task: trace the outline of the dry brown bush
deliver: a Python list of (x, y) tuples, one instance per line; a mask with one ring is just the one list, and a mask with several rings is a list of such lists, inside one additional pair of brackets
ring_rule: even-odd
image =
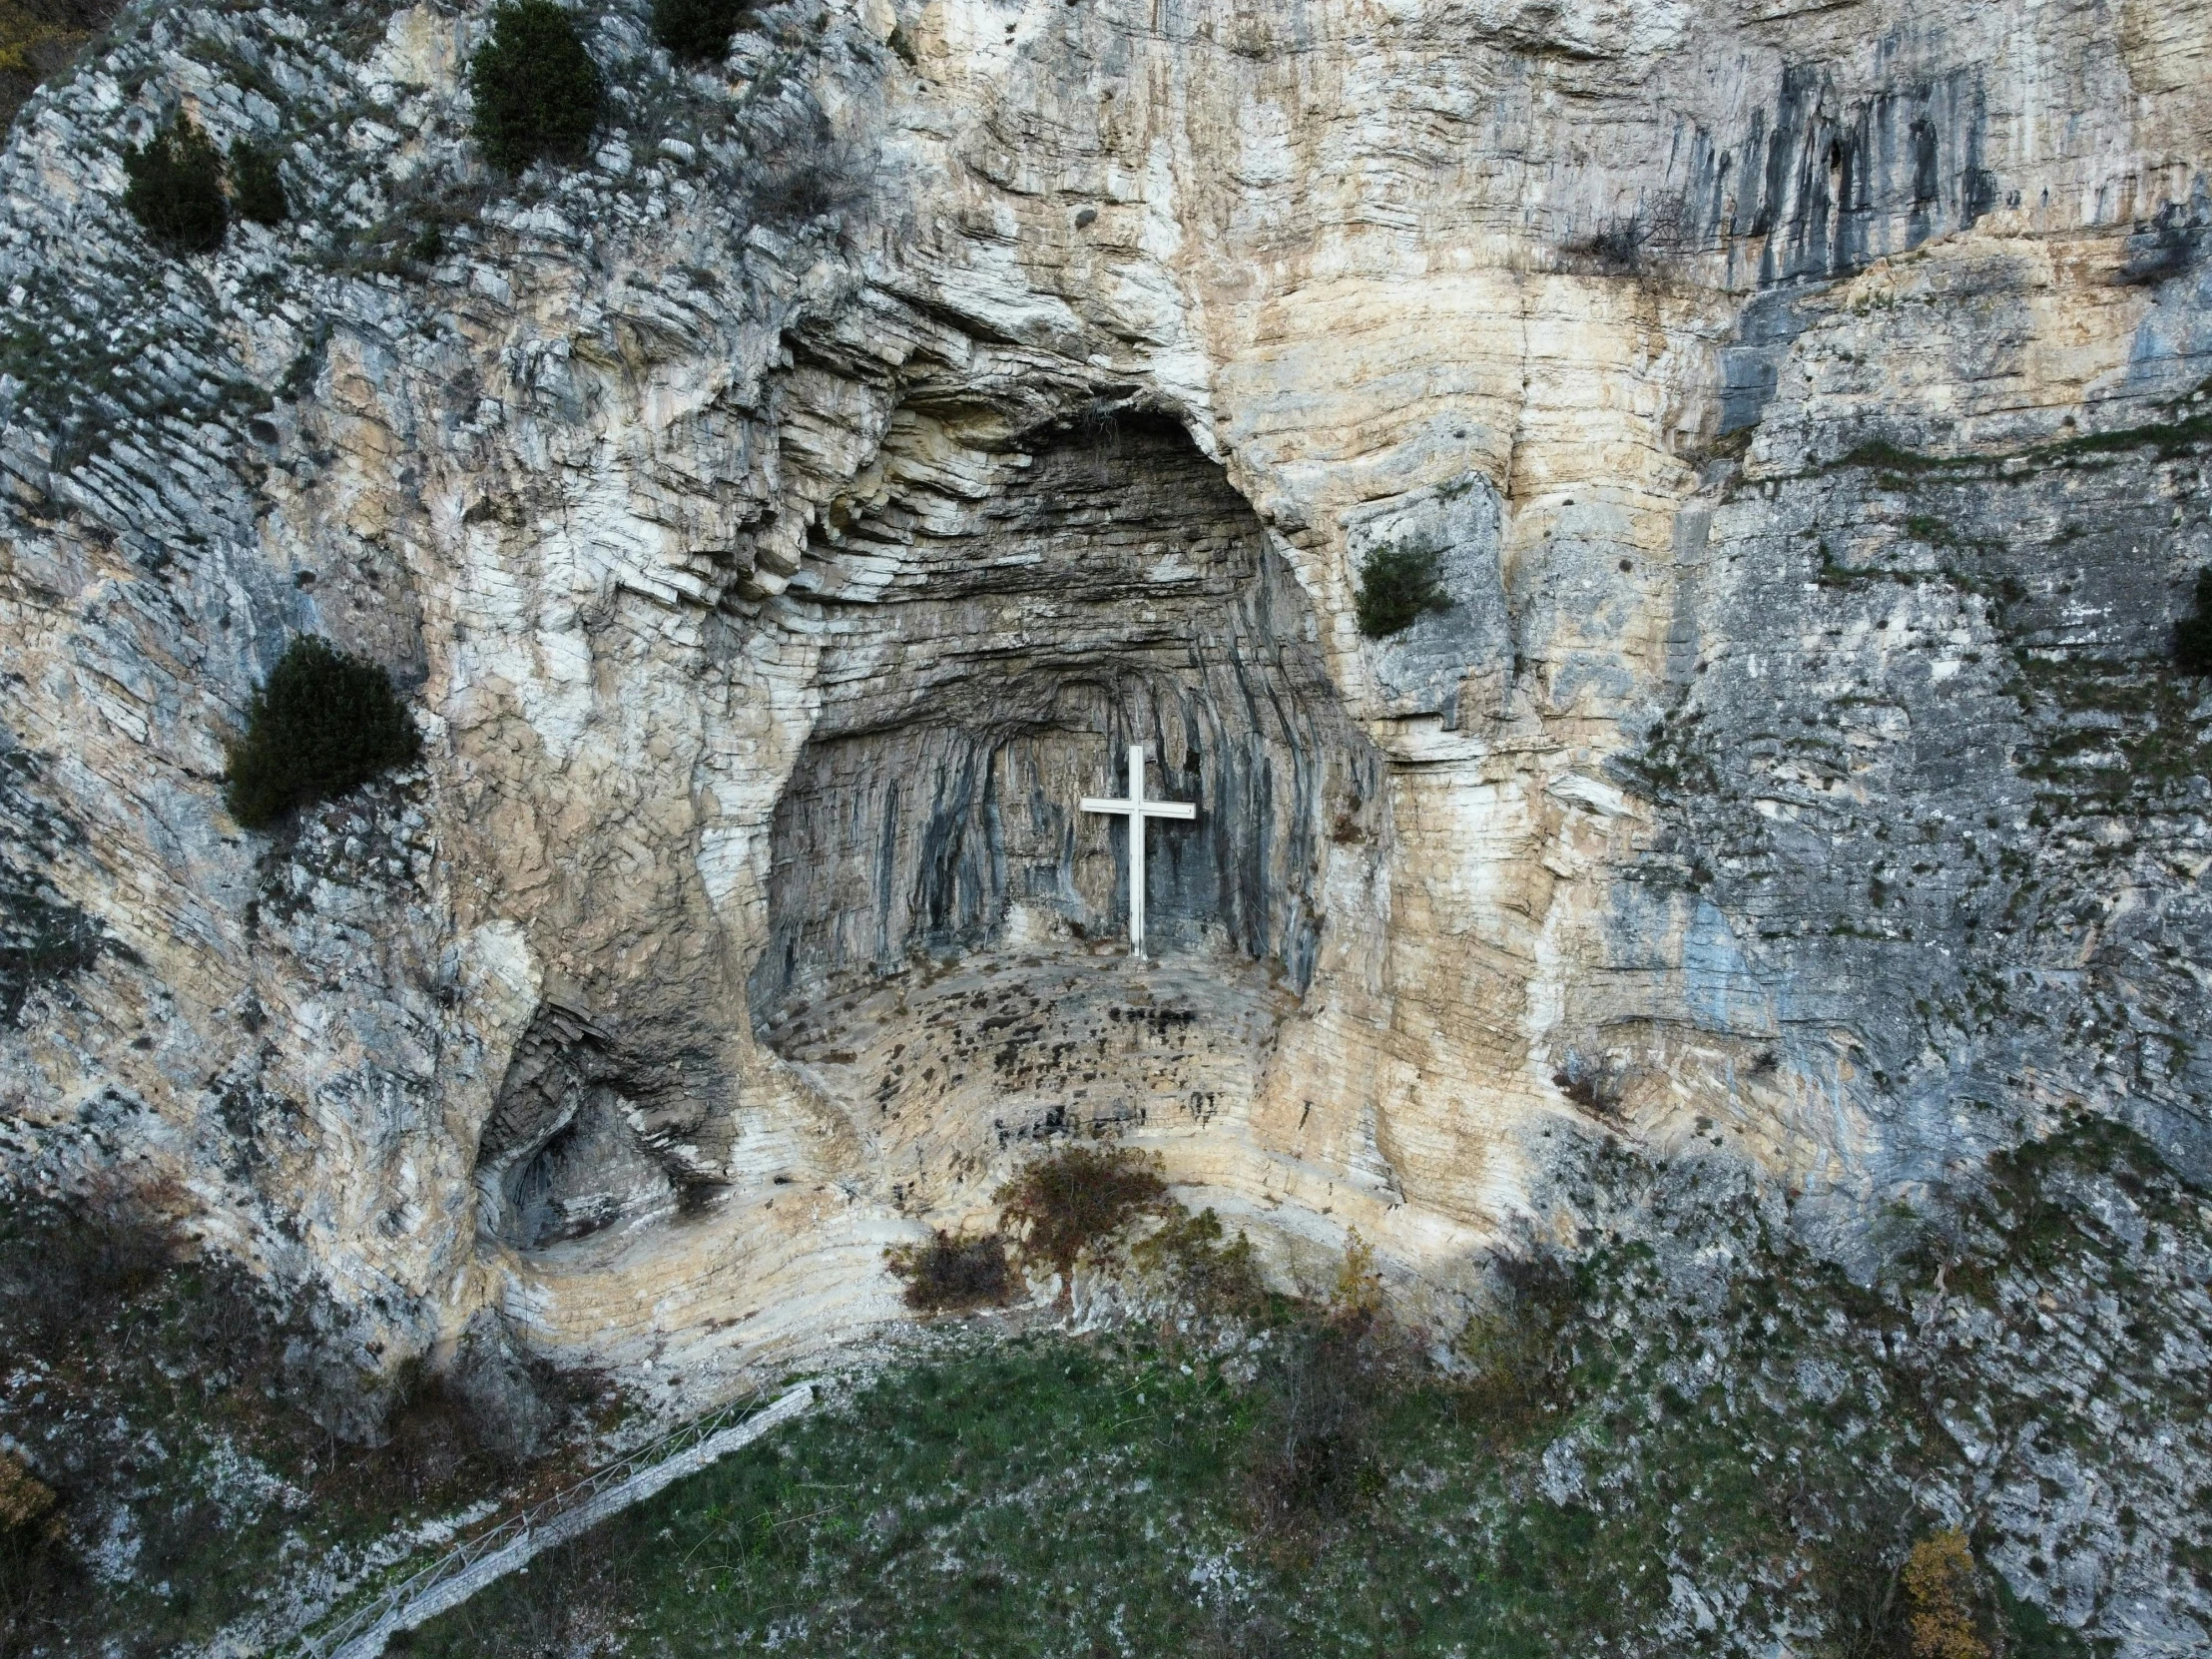
[(967, 1312), (981, 1307), (1002, 1306), (1012, 1298), (1013, 1282), (1003, 1239), (997, 1232), (964, 1242), (939, 1229), (928, 1244), (895, 1247), (885, 1252), (888, 1269), (905, 1283), (904, 1299), (908, 1307), (927, 1313)]
[(1902, 1575), (1909, 1613), (1913, 1659), (1989, 1659), (1990, 1645), (1976, 1628), (1977, 1571), (1964, 1534), (1951, 1528), (1917, 1542), (1904, 1565)]
[(1129, 1225), (1144, 1215), (1166, 1213), (1171, 1203), (1158, 1158), (1122, 1148), (1091, 1148), (1069, 1145), (1036, 1160), (994, 1194), (1006, 1227), (1019, 1241), (1024, 1257), (1048, 1267), (1060, 1276), (1060, 1305), (1071, 1303), (1074, 1268), (1086, 1256), (1096, 1259)]
[(1135, 1246), (1130, 1255), (1139, 1270), (1160, 1283), (1173, 1298), (1210, 1317), (1255, 1314), (1266, 1302), (1266, 1292), (1253, 1259), (1251, 1243), (1241, 1232), (1234, 1242), (1224, 1243), (1224, 1229), (1211, 1207), (1194, 1216), (1186, 1212), (1171, 1216), (1159, 1230)]
[(51, 1511), (57, 1499), (54, 1491), (36, 1476), (20, 1456), (12, 1451), (0, 1449), (0, 1531), (10, 1531), (31, 1526)]

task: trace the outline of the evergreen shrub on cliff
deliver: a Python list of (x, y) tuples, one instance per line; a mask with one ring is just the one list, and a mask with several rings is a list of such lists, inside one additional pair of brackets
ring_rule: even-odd
[(1398, 634), (1413, 623), (1423, 611), (1447, 609), (1450, 602), (1440, 583), (1440, 554), (1394, 544), (1373, 550), (1361, 567), (1355, 612), (1361, 633), (1373, 639)]
[(492, 35), (470, 60), (470, 83), (475, 106), (475, 134), (488, 160), (503, 172), (518, 172), (540, 159), (572, 161), (581, 157), (604, 108), (604, 84), (567, 11), (553, 0), (510, 0), (495, 9)]
[(122, 159), (128, 182), (123, 202), (156, 245), (173, 254), (209, 253), (220, 247), (229, 219), (222, 157), (206, 134), (187, 116), (181, 115), (154, 135), (148, 144), (131, 149)]
[(249, 828), (264, 828), (294, 808), (344, 793), (393, 768), (411, 763), (419, 754), (419, 738), (383, 667), (338, 651), (319, 638), (304, 635), (293, 642), (251, 703), (246, 737), (231, 753), (227, 803), (235, 819)]
[(2177, 665), (2186, 673), (2197, 675), (2212, 675), (2212, 567), (2199, 572), (2196, 583), (2194, 613), (2175, 624), (2174, 655)]
[(655, 0), (652, 16), (653, 35), (676, 59), (698, 63), (720, 62), (728, 53), (733, 34), (748, 8), (745, 0)]
[(278, 157), (275, 150), (252, 145), (233, 145), (229, 162), (232, 207), (242, 218), (267, 226), (280, 225), (288, 216), (288, 207), (278, 170)]

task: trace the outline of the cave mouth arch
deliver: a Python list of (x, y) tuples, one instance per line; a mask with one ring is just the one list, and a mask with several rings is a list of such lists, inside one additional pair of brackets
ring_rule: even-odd
[(1382, 758), (1347, 716), (1321, 655), (1313, 610), (1250, 506), (1177, 422), (1161, 416), (1073, 417), (980, 446), (911, 406), (891, 418), (872, 496), (840, 511), (800, 588), (823, 607), (822, 712), (776, 810), (771, 832), (767, 943), (749, 981), (757, 1029), (831, 984), (1001, 945), (1119, 940), (1126, 926), (1127, 839), (1120, 823), (1078, 811), (1080, 796), (1122, 793), (1125, 748), (1145, 744), (1155, 793), (1199, 804), (1198, 822), (1151, 830), (1146, 908), (1154, 954), (1229, 953), (1261, 964), (1301, 994), (1314, 973), (1325, 920), (1321, 876), (1332, 848), (1377, 844)]

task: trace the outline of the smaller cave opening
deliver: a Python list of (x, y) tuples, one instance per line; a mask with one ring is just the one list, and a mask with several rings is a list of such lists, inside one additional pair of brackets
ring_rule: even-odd
[[(669, 1073), (709, 1080), (713, 1071), (686, 1054), (671, 1065), (639, 1051), (575, 1008), (549, 1002), (539, 1008), (515, 1049), (479, 1141), (475, 1166), (479, 1234), (523, 1252), (539, 1251), (613, 1229), (660, 1220), (692, 1206), (712, 1183), (697, 1147), (701, 1113), (681, 1099), (672, 1107)], [(696, 1091), (679, 1083), (686, 1098)]]

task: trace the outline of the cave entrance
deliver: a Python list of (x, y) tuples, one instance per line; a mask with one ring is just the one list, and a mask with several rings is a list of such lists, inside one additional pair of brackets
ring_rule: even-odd
[[(894, 416), (871, 497), (831, 516), (839, 526), (798, 585), (824, 604), (823, 711), (773, 818), (768, 942), (749, 984), (758, 1031), (786, 1053), (861, 1054), (869, 1037), (838, 1045), (838, 1021), (867, 1025), (869, 988), (895, 985), (900, 998), (968, 972), (1015, 972), (1068, 992), (1067, 967), (1125, 977), (1127, 839), (1120, 821), (1080, 812), (1081, 798), (1120, 793), (1130, 745), (1144, 745), (1158, 795), (1199, 806), (1197, 822), (1152, 832), (1147, 863), (1147, 997), (1181, 977), (1187, 1039), (1215, 1000), (1241, 1045), (1297, 1001), (1313, 975), (1325, 920), (1321, 879), (1330, 850), (1375, 840), (1382, 759), (1346, 716), (1319, 652), (1316, 618), (1249, 505), (1174, 421), (1141, 417), (1032, 429), (994, 444), (962, 439), (925, 409)], [(1125, 1025), (1110, 989), (1078, 997), (1083, 1048)], [(1005, 1015), (1033, 1050), (1066, 1040), (1049, 1008)]]

